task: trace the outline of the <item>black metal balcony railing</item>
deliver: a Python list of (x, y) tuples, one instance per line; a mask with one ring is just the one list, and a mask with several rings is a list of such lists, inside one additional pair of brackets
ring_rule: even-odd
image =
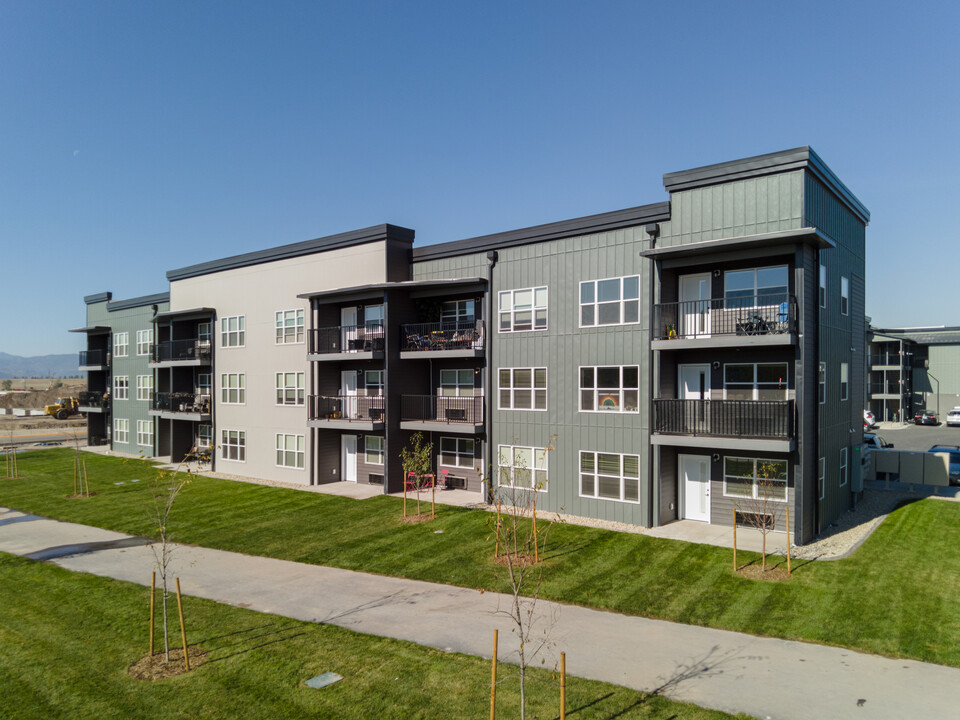
[(482, 396), (436, 396), (402, 395), (401, 400), (401, 421), (480, 424), (484, 421)]
[(385, 398), (380, 396), (343, 395), (331, 396), (319, 396), (313, 395), (308, 397), (308, 416), (310, 420), (342, 420), (362, 422), (383, 422), (385, 415)]
[(173, 361), (189, 361), (194, 360), (209, 361), (212, 352), (210, 340), (185, 339), (181, 340), (165, 341), (154, 345), (152, 349), (152, 362)]
[(774, 293), (735, 298), (723, 298), (656, 304), (655, 309), (654, 339), (696, 338), (723, 335), (764, 335), (796, 332), (798, 314), (796, 297), (783, 293)]
[(109, 365), (110, 361), (110, 354), (107, 350), (99, 349), (79, 351), (79, 366), (104, 365)]
[(201, 395), (190, 392), (161, 392), (154, 395), (152, 407), (157, 411), (210, 414), (211, 400), (210, 395)]
[(367, 325), (340, 326), (312, 329), (309, 333), (308, 353), (313, 354), (325, 354), (347, 352), (382, 352), (384, 348), (384, 329), (381, 323)]
[(410, 324), (401, 327), (401, 351), (430, 351), (484, 349), (485, 326), (481, 319), (476, 321), (456, 321)]
[(789, 439), (793, 433), (794, 401), (704, 400), (654, 399), (655, 432), (663, 434), (724, 437), (742, 437), (762, 439)]
[(868, 385), (868, 393), (872, 395), (882, 394), (895, 395), (900, 395), (903, 389), (898, 383), (873, 383)]
[(110, 407), (110, 400), (109, 393), (105, 392), (87, 391), (81, 391), (78, 395), (78, 402), (81, 407), (92, 407), (106, 409)]

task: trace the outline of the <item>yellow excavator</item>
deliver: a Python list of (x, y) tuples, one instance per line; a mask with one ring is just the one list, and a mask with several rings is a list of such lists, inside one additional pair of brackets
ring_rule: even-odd
[(52, 416), (59, 420), (63, 420), (73, 415), (79, 414), (79, 403), (77, 398), (71, 397), (65, 397), (63, 398), (58, 398), (55, 403), (44, 407), (45, 415)]

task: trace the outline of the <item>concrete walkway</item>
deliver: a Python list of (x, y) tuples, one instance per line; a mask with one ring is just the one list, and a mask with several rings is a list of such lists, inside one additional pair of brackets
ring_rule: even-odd
[[(960, 700), (960, 670), (908, 660), (894, 660), (847, 650), (646, 619), (542, 601), (537, 606), (537, 626), (552, 624), (550, 638), (567, 656), (567, 669), (571, 675), (601, 680), (729, 712), (743, 712), (759, 718), (926, 719), (957, 717)], [(493, 628), (501, 629), (501, 659), (512, 659), (510, 621), (497, 611), (508, 606), (507, 597), (498, 594), (180, 545), (172, 562), (186, 594), (307, 621), (331, 623), (360, 632), (403, 639), (446, 650), (490, 657)], [(62, 567), (147, 585), (155, 561), (146, 540), (96, 528), (51, 520), (0, 508), (0, 551), (52, 562)], [(554, 655), (547, 655), (547, 667), (554, 663)]]

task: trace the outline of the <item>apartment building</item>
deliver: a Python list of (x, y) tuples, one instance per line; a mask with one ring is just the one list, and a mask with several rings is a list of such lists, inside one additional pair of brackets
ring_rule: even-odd
[[(381, 485), (386, 493), (404, 488), (400, 452), (419, 431), (434, 445), (436, 472), (447, 484), (493, 498), (506, 487), (531, 489), (543, 509), (652, 527), (680, 519), (732, 525), (761, 492), (790, 512), (790, 533), (803, 543), (850, 506), (858, 491), (863, 399), (865, 208), (811, 149), (807, 147), (664, 175), (668, 201), (481, 237), (415, 248), (413, 230), (384, 225), (169, 271), (169, 305), (154, 314), (155, 455), (176, 458), (209, 446), (218, 472), (306, 484), (353, 482)], [(90, 333), (90, 352), (104, 333)]]

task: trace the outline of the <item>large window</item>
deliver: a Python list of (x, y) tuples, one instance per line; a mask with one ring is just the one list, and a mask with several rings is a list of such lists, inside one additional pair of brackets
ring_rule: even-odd
[(580, 282), (580, 327), (609, 325), (630, 324), (639, 322), (639, 275)]
[(758, 363), (754, 364), (724, 364), (724, 398), (728, 400), (783, 400), (787, 399), (788, 377), (788, 365), (784, 363)]
[(225, 317), (221, 319), (221, 343), (222, 347), (241, 347), (245, 346), (245, 315)]
[(384, 370), (368, 370), (364, 372), (364, 379), (366, 394), (368, 396), (383, 396), (384, 392)]
[(212, 426), (209, 424), (201, 424), (198, 429), (198, 449), (208, 449), (212, 448)]
[(725, 457), (724, 462), (724, 496), (743, 499), (764, 499), (782, 502), (787, 501), (787, 462), (783, 460), (733, 457)]
[(819, 303), (821, 308), (826, 308), (827, 286), (827, 270), (826, 266), (821, 264), (819, 267)]
[(440, 386), (442, 396), (472, 396), (475, 394), (474, 389), (474, 369), (466, 368), (468, 369), (449, 369), (440, 371)]
[(113, 351), (113, 357), (125, 357), (128, 355), (129, 337), (129, 332), (119, 332), (114, 334)]
[(580, 367), (580, 412), (620, 412), (635, 413), (639, 412), (639, 366), (610, 366), (606, 367)]
[(580, 451), (580, 496), (636, 503), (639, 503), (639, 456), (636, 455)]
[(148, 447), (152, 448), (153, 444), (153, 421), (137, 420), (137, 442), (138, 446)]
[(305, 373), (301, 372), (281, 372), (276, 374), (276, 405), (304, 405), (305, 387)]
[(548, 465), (546, 448), (527, 447), (502, 445), (499, 448), (498, 481), (500, 486), (546, 491), (548, 478), (547, 469)]
[(842, 487), (846, 485), (848, 477), (848, 448), (840, 448), (840, 475), (839, 486)]
[(129, 419), (114, 418), (114, 432), (113, 441), (116, 443), (121, 443), (125, 444), (129, 442)]
[(305, 467), (304, 435), (288, 434), (278, 434), (276, 436), (276, 464), (281, 467), (301, 469)]
[(385, 315), (383, 304), (375, 305), (365, 306), (363, 311), (364, 317), (364, 326), (367, 331), (383, 331)]
[(475, 457), (475, 441), (469, 438), (441, 437), (440, 440), (441, 465), (462, 468), (473, 468)]
[(840, 363), (840, 398), (843, 402), (848, 399), (849, 378), (849, 363)]
[(294, 309), (292, 310), (277, 311), (275, 314), (275, 328), (276, 336), (275, 340), (276, 344), (304, 343), (304, 309)]
[(842, 315), (849, 315), (849, 279), (845, 277), (841, 277), (840, 288), (840, 309)]
[(498, 373), (499, 383), (499, 409), (532, 410), (543, 411), (547, 409), (547, 368), (501, 368)]
[(221, 375), (221, 402), (225, 404), (245, 404), (245, 373), (225, 373)]
[(547, 328), (547, 287), (540, 287), (503, 291), (499, 292), (499, 332), (513, 332), (537, 330), (543, 330)]
[(128, 399), (129, 385), (129, 376), (114, 376), (114, 389), (113, 400), (124, 400)]
[(154, 379), (152, 375), (141, 375), (137, 377), (137, 401), (150, 401), (153, 395)]
[(724, 272), (724, 293), (726, 308), (751, 307), (762, 305), (778, 305), (788, 300), (788, 266), (769, 267), (730, 271)]
[(474, 322), (475, 316), (475, 305), (474, 300), (458, 300), (454, 301), (446, 301), (442, 303), (441, 312), (441, 322)]
[(221, 453), (222, 459), (230, 461), (245, 462), (245, 431), (233, 430), (227, 430), (225, 429), (221, 431)]
[(150, 355), (153, 343), (153, 329), (149, 330), (138, 330), (136, 335), (137, 339), (137, 355), (140, 356)]
[(376, 465), (384, 465), (384, 440), (383, 436), (367, 435), (364, 437), (365, 463)]
[(819, 404), (824, 404), (826, 400), (826, 362), (820, 362), (818, 366), (818, 400)]

